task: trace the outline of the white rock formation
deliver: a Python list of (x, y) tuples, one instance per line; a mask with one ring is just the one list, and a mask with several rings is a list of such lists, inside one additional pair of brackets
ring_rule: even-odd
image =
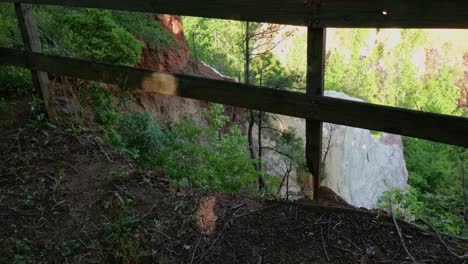
[[(325, 123), (323, 140), (324, 156), (328, 145), (328, 140), (331, 134), (330, 146), (326, 158), (325, 178), (321, 183), (334, 191), (349, 203), (356, 206), (370, 208), (374, 206), (381, 195), (384, 191), (397, 187), (406, 189), (408, 175), (404, 159), (401, 137), (397, 135), (383, 133), (380, 139), (376, 138), (369, 130)], [(305, 120), (284, 116), (279, 116), (276, 126), (281, 129), (295, 128), (298, 135), (305, 141)], [(344, 94), (328, 90), (324, 95), (338, 98), (357, 101), (363, 101)], [(275, 165), (275, 158), (271, 153), (266, 164)], [(271, 173), (282, 176), (279, 172), (282, 168), (270, 168)]]

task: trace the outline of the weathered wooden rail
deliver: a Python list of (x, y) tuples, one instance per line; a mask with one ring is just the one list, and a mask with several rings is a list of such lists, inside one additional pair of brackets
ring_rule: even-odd
[[(48, 89), (44, 72), (110, 83), (123, 84), (129, 87), (169, 95), (178, 96), (282, 114), (306, 119), (306, 156), (309, 169), (314, 176), (314, 189), (319, 186), (322, 146), (322, 121), (410, 136), (439, 142), (468, 147), (468, 119), (464, 118), (337, 99), (323, 96), (324, 76), (326, 27), (372, 27), (433, 28), (468, 28), (468, 11), (465, 0), (440, 1), (434, 0), (255, 0), (100, 0), (3, 0), (15, 4), (26, 50), (0, 48), (0, 64), (24, 67), (32, 69), (36, 87), (41, 90), (46, 102), (53, 92)], [(306, 94), (271, 89), (263, 87), (182, 75), (159, 73), (151, 71), (90, 61), (41, 54), (30, 4), (37, 4), (100, 8), (131, 11), (148, 12), (277, 23), (308, 26), (307, 79)]]
[(192, 16), (285, 24), (317, 27), (321, 28), (332, 27), (394, 27), (417, 28), (468, 28), (468, 23), (467, 19), (468, 13), (465, 0), (448, 0), (444, 1), (438, 0), (201, 0), (197, 1), (191, 0), (3, 0), (4, 2), (23, 3), (77, 7), (86, 7), (119, 10)]

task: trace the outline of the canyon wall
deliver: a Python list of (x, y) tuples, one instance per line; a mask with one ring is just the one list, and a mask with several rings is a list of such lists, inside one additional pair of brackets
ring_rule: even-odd
[[(403, 154), (403, 148), (401, 137), (397, 135), (382, 133), (379, 139), (368, 130), (332, 124), (324, 123), (323, 140), (323, 153), (325, 160), (325, 176), (321, 184), (331, 189), (349, 203), (359, 207), (372, 208), (384, 191), (397, 187), (406, 189), (408, 175)], [(272, 119), (275, 127), (280, 130), (294, 129), (299, 137), (305, 142), (305, 120), (301, 119), (278, 115), (277, 118)], [(286, 168), (280, 155), (268, 151), (265, 155), (265, 163), (270, 173), (282, 177)], [(348, 100), (363, 101), (344, 94), (332, 91), (326, 91), (324, 95)], [(300, 191), (296, 181), (296, 175), (293, 170), (291, 174), (291, 187), (289, 191), (296, 192)], [(265, 145), (270, 144), (268, 136), (264, 136)]]
[[(329, 187), (352, 205), (370, 208), (375, 204), (378, 198), (384, 191), (395, 187), (406, 188), (407, 174), (403, 153), (403, 147), (399, 136), (384, 133), (379, 140), (368, 130), (328, 124), (324, 124), (324, 144), (328, 144), (328, 139), (331, 135), (330, 145), (326, 155), (325, 177), (322, 185)], [(163, 15), (154, 15), (155, 20), (160, 20), (165, 29), (175, 35), (174, 45), (170, 47), (154, 47), (146, 46), (143, 52), (141, 61), (137, 66), (143, 68), (164, 72), (186, 74), (210, 78), (234, 81), (234, 80), (221, 74), (216, 70), (190, 56), (189, 49), (183, 33), (182, 25), (179, 17)], [(201, 111), (209, 105), (207, 103), (183, 98), (140, 92), (137, 96), (138, 104), (142, 109), (151, 113), (162, 123), (178, 118), (186, 113), (201, 121)], [(282, 178), (287, 169), (287, 165), (279, 155), (267, 150), (264, 154), (264, 159), (268, 172)], [(294, 128), (305, 143), (305, 120), (282, 116), (278, 116), (275, 126), (281, 130)], [(227, 107), (227, 112), (233, 121), (242, 122), (243, 110), (237, 108)], [(288, 190), (298, 194), (301, 190), (293, 170), (289, 183)], [(361, 100), (336, 92), (326, 92), (326, 95), (351, 100)], [(266, 145), (273, 142), (266, 133), (263, 139)], [(324, 150), (329, 146), (324, 145)]]

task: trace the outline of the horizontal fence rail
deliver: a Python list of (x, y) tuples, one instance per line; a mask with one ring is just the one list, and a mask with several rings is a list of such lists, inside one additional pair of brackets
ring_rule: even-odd
[(187, 0), (3, 0), (3, 2), (26, 3), (45, 5), (56, 5), (74, 7), (84, 7), (143, 12), (193, 16), (225, 19), (240, 20), (309, 26), (321, 28), (330, 27), (368, 27), (387, 28), (391, 27), (412, 28), (468, 28), (468, 9), (466, 0), (332, 0)]
[(136, 68), (43, 54), (8, 48), (0, 48), (0, 64), (23, 67), (35, 70), (84, 79), (117, 84), (145, 91), (218, 103), (247, 108), (312, 120), (316, 120), (338, 124), (410, 136), (443, 143), (468, 147), (468, 119), (464, 118), (384, 106), (313, 95), (306, 96), (305, 94), (231, 82), (183, 75), (161, 73)]

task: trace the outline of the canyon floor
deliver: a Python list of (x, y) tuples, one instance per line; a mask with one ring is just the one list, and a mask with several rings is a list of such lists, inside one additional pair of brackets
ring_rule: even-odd
[[(392, 218), (385, 214), (348, 207), (343, 203), (337, 203), (333, 196), (317, 202), (289, 202), (241, 194), (216, 193), (180, 188), (170, 183), (161, 172), (146, 172), (138, 170), (133, 163), (105, 144), (96, 132), (82, 129), (75, 130), (49, 126), (40, 128), (4, 122), (0, 132), (0, 263), (256, 263), (412, 263), (402, 243)], [(402, 221), (397, 221), (404, 243), (411, 256), (419, 263), (460, 263), (432, 232)], [(461, 256), (468, 247), (468, 242), (443, 236), (444, 240), (453, 251)]]

